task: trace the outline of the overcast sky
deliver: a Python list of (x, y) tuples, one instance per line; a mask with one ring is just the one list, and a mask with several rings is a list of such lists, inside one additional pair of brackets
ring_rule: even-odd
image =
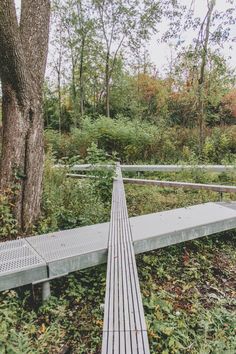
[[(161, 43), (161, 44), (157, 42), (157, 38), (161, 35), (157, 35), (152, 37), (150, 43), (147, 43), (147, 48), (150, 54), (151, 61), (154, 63), (159, 71), (162, 72), (164, 67), (168, 64), (169, 59), (170, 61), (171, 53), (171, 47), (167, 44)], [(234, 43), (232, 51), (229, 49), (229, 45), (227, 44), (221, 49), (222, 53), (228, 58), (231, 57), (231, 59), (228, 59), (229, 63), (232, 68), (236, 68), (236, 43)], [(195, 0), (195, 15), (203, 19), (206, 13), (207, 7), (207, 0)], [(194, 37), (194, 31), (189, 31), (181, 34), (183, 38), (187, 43), (191, 43)], [(222, 11), (226, 8), (226, 3), (230, 0), (216, 0), (216, 9)], [(163, 22), (160, 26), (160, 33), (165, 31), (167, 28), (167, 22)], [(192, 1), (193, 0), (180, 0), (180, 3), (189, 7)], [(21, 0), (15, 0), (16, 5), (19, 10)], [(235, 25), (233, 36), (236, 37), (236, 27)], [(174, 50), (172, 50), (172, 55), (175, 56)]]
[[(157, 36), (153, 36), (153, 37), (150, 43), (147, 47), (149, 51), (151, 59), (159, 70), (162, 71), (164, 66), (166, 66), (171, 57), (171, 50), (174, 57), (175, 53), (168, 44), (161, 43), (157, 43)], [(236, 68), (236, 43), (233, 43), (233, 48), (231, 51), (229, 48), (229, 44), (225, 44), (221, 51), (228, 60), (229, 63), (232, 68)], [(195, 15), (203, 19), (207, 10), (207, 0), (195, 0)], [(186, 33), (182, 32), (182, 36), (186, 41), (187, 43), (191, 43), (194, 37), (194, 31), (189, 31)], [(226, 6), (227, 0), (216, 0), (216, 9), (223, 12)], [(192, 1), (190, 0), (180, 0), (181, 4), (189, 7)], [(167, 29), (167, 23), (161, 23), (162, 33)], [(232, 33), (232, 37), (236, 37), (236, 26), (235, 26)]]

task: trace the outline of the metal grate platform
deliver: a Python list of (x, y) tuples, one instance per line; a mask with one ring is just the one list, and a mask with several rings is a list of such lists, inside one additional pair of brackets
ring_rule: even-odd
[(222, 206), (232, 209), (236, 211), (236, 202), (218, 202), (217, 204), (221, 206)]
[(130, 220), (134, 241), (134, 247), (135, 253), (141, 253), (153, 250), (175, 244), (218, 233), (236, 228), (236, 203), (230, 203), (231, 208), (227, 207), (228, 203), (206, 203), (184, 208), (180, 208), (162, 212), (150, 214), (132, 218)]
[(72, 272), (77, 270), (97, 265), (106, 262), (107, 254), (107, 244), (109, 225), (108, 223), (94, 225), (88, 226), (37, 236), (27, 238), (27, 240), (32, 247), (41, 255), (48, 265), (49, 273), (49, 277), (51, 277)]
[(3, 290), (31, 283), (47, 277), (47, 270), (46, 263), (28, 243), (24, 238), (19, 240), (9, 241), (0, 243), (0, 290)]
[[(4, 242), (0, 243), (0, 290), (4, 290), (38, 281), (44, 278), (62, 275), (74, 271), (106, 262), (107, 258), (107, 248), (109, 227), (109, 223), (104, 223), (43, 235), (30, 237), (25, 239)], [(130, 222), (133, 238), (135, 253), (140, 253), (156, 249), (178, 243), (236, 228), (236, 202), (220, 203), (208, 203), (135, 217), (130, 218)]]
[(108, 246), (107, 278), (105, 304), (102, 351), (103, 354), (135, 353), (149, 353), (149, 348), (146, 325), (144, 315), (134, 252), (132, 241), (132, 236), (129, 221), (123, 184), (120, 167), (117, 168), (118, 179), (113, 182), (113, 191), (111, 216)]

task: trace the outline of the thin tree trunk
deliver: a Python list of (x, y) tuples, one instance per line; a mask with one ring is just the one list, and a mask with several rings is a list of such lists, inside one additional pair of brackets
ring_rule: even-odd
[(207, 62), (208, 46), (210, 31), (211, 18), (215, 4), (215, 0), (211, 0), (211, 1), (208, 8), (207, 20), (205, 30), (205, 35), (203, 44), (202, 55), (201, 59), (202, 59), (200, 71), (200, 75), (198, 89), (198, 111), (199, 133), (199, 151), (201, 157), (202, 155), (203, 146), (204, 142), (205, 122), (205, 94), (204, 90), (205, 86), (205, 70)]
[(72, 94), (73, 112), (74, 128), (77, 128), (77, 92), (76, 87), (75, 70), (76, 64), (72, 53)]
[(80, 88), (80, 111), (82, 117), (84, 114), (84, 82), (83, 78), (84, 68), (84, 55), (85, 43), (85, 39), (83, 36), (81, 46), (80, 67), (80, 72), (79, 76)]
[(109, 65), (110, 55), (108, 50), (106, 58), (105, 76), (105, 80), (106, 98), (106, 115), (109, 119), (110, 117), (110, 67)]
[(61, 134), (61, 130), (62, 114), (62, 107), (61, 90), (61, 71), (60, 66), (57, 73), (58, 77), (57, 78), (57, 83), (58, 99), (58, 115), (59, 113), (58, 120), (58, 126), (59, 134)]
[(61, 134), (62, 116), (62, 106), (61, 91), (61, 87), (62, 65), (62, 31), (60, 28), (60, 32), (59, 36), (60, 38), (60, 42), (59, 55), (58, 60), (56, 68), (57, 74), (57, 82), (58, 100), (58, 126), (59, 134)]

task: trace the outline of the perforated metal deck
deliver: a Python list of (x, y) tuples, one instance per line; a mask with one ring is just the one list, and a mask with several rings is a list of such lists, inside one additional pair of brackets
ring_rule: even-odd
[(144, 315), (134, 252), (132, 241), (132, 236), (129, 222), (124, 189), (120, 168), (118, 165), (117, 170), (117, 178), (113, 183), (112, 205), (108, 247), (107, 278), (105, 304), (103, 333), (102, 354), (131, 354), (149, 354), (149, 348), (146, 325)]
[(86, 226), (74, 229), (68, 230), (27, 238), (27, 240), (32, 247), (41, 255), (48, 265), (49, 273), (49, 277), (51, 277), (75, 271), (81, 269), (97, 265), (106, 262), (107, 254), (107, 245), (109, 225), (108, 223)]
[(24, 238), (19, 240), (9, 241), (0, 243), (0, 290), (3, 290), (31, 283), (47, 277), (47, 270), (46, 263), (28, 243)]
[[(105, 223), (43, 235), (30, 237), (25, 239), (4, 242), (0, 243), (0, 290), (4, 290), (31, 283), (50, 277), (62, 275), (77, 270), (106, 262), (109, 224)], [(227, 203), (209, 203), (203, 204), (130, 218), (130, 223), (133, 237), (135, 253), (140, 253), (152, 250), (204, 236), (236, 228), (236, 202)], [(47, 266), (49, 271), (47, 275)]]

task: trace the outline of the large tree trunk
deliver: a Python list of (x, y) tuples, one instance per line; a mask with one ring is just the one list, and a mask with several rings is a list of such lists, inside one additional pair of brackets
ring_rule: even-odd
[(11, 201), (14, 206), (14, 210), (20, 229), (24, 231), (29, 230), (40, 214), (40, 203), (42, 187), (43, 165), (43, 124), (42, 101), (42, 92), (47, 53), (50, 9), (50, 0), (22, 0), (20, 26), (17, 21), (14, 0), (1, 0), (0, 7), (0, 76), (2, 84), (3, 98), (2, 102), (3, 114), (3, 131), (1, 165), (0, 182), (1, 193), (3, 193), (9, 188), (15, 191), (14, 196)]

